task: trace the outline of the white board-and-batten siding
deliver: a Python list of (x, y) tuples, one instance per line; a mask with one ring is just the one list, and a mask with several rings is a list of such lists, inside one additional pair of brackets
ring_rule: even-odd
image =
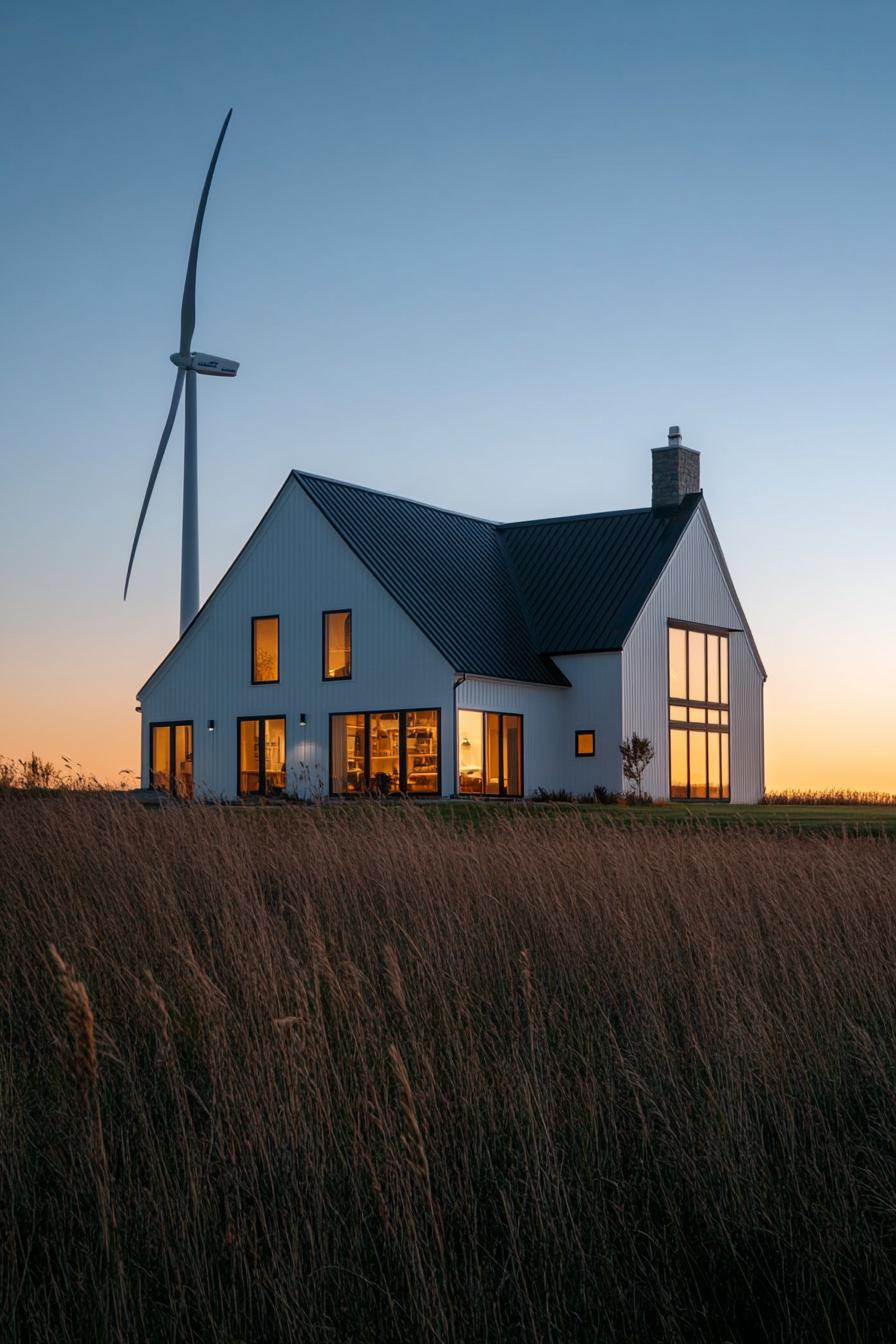
[[(657, 752), (643, 784), (656, 799), (669, 794), (667, 629), (669, 618), (730, 629), (731, 801), (755, 802), (763, 792), (762, 670), (744, 630), (742, 616), (715, 546), (704, 505), (696, 511), (621, 650), (558, 656), (553, 660), (572, 684), (558, 687), (468, 675), (455, 686), (457, 672), (369, 571), (294, 479), (290, 477), (245, 548), (187, 632), (142, 691), (142, 785), (149, 786), (151, 724), (192, 720), (196, 796), (230, 798), (237, 796), (237, 725), (240, 718), (285, 717), (288, 791), (302, 796), (327, 794), (330, 782), (329, 729), (333, 713), (432, 708), (440, 711), (440, 777), (443, 796), (456, 792), (455, 707), (518, 714), (523, 716), (523, 775), (525, 792), (563, 789), (584, 795), (598, 784), (614, 792), (623, 788), (619, 743), (633, 732), (650, 738)], [(352, 679), (323, 681), (322, 612), (345, 609), (352, 611)], [(279, 616), (280, 681), (256, 686), (251, 679), (252, 617)], [(575, 756), (576, 731), (594, 731), (597, 746), (594, 757)]]
[[(436, 708), (441, 711), (440, 749), (443, 792), (452, 792), (454, 745), (452, 727), (454, 670), (378, 582), (293, 479), (289, 479), (241, 555), (167, 661), (142, 690), (142, 784), (149, 786), (150, 724), (172, 720), (193, 720), (196, 796), (234, 798), (237, 792), (237, 721), (239, 717), (286, 717), (287, 790), (304, 795), (329, 791), (329, 714), (355, 711)], [(344, 609), (352, 609), (352, 678), (342, 681), (323, 681), (322, 612)], [(280, 681), (271, 685), (251, 683), (251, 618), (270, 615), (280, 617)]]
[(657, 799), (669, 797), (668, 684), (668, 620), (675, 620), (719, 627), (729, 632), (730, 767), (732, 803), (756, 803), (764, 792), (763, 672), (744, 627), (743, 616), (721, 565), (704, 505), (699, 506), (627, 638), (622, 653), (622, 721), (624, 738), (634, 733), (651, 739), (656, 754), (644, 777), (644, 789)]

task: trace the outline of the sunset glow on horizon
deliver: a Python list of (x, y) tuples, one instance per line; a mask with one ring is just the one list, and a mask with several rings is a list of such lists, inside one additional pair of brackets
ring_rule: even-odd
[(676, 421), (701, 457), (701, 486), (769, 678), (764, 692), (767, 789), (850, 789), (896, 793), (895, 422), (893, 417), (896, 181), (889, 169), (894, 118), (889, 54), (896, 39), (896, 12), (869, 6), (861, 22), (837, 5), (805, 2), (787, 8), (641, 4), (614, 11), (577, 3), (527, 7), (345, 6), (337, 12), (271, 5), (265, 19), (225, 2), (215, 21), (164, 3), (138, 15), (96, 6), (11, 14), (4, 66), (7, 249), (1, 263), (11, 321), (4, 329), (0, 549), (0, 757), (68, 760), (103, 781), (140, 770), (136, 692), (177, 639), (183, 430), (178, 419), (148, 515), (126, 605), (120, 600), (130, 541), (169, 400), (190, 229), (209, 152), (228, 106), (235, 108), (211, 193), (199, 261), (196, 349), (223, 350), (241, 363), (238, 379), (205, 379), (199, 403), (200, 584), (206, 599), (294, 466), (502, 522), (646, 506), (650, 501), (650, 453)]

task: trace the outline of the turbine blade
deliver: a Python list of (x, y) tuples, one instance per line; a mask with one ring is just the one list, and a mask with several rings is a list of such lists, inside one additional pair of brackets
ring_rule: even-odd
[(209, 191), (221, 147), (232, 113), (232, 107), (227, 113), (213, 152), (201, 195), (192, 237), (182, 302), (180, 348), (179, 353), (183, 356), (189, 355), (192, 338), (195, 326), (195, 307), (196, 273), (199, 243)]
[(139, 517), (128, 564), (123, 597), (126, 601), (129, 581), (139, 539), (151, 496), (158, 473), (171, 433), (178, 408), (185, 376), (185, 370), (178, 368), (170, 407), (152, 468)]

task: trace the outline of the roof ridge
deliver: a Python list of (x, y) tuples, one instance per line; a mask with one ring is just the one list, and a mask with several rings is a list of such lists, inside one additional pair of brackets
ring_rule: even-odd
[(487, 525), (496, 529), (504, 525), (494, 520), (429, 503), (420, 500), (348, 481), (294, 468), (291, 473), (296, 477), (340, 486), (367, 494), (397, 501), (443, 514)]
[(601, 511), (572, 515), (560, 515), (552, 517), (526, 519), (513, 522), (493, 524), (501, 531), (519, 527), (579, 521), (588, 521), (600, 518), (607, 518), (637, 514), (665, 514), (671, 517), (676, 510), (689, 501), (702, 496), (702, 490), (683, 496), (679, 505), (661, 507), (645, 506), (634, 508)]
[(649, 513), (652, 509), (643, 507), (620, 510), (599, 511), (574, 515), (560, 515), (556, 516), (525, 519), (512, 522), (495, 524), (502, 530), (518, 527), (578, 521), (587, 521), (597, 518), (605, 518), (627, 514), (644, 513)]

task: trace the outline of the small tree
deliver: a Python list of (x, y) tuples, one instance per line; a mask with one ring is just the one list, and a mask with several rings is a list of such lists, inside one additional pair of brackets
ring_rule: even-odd
[(626, 780), (630, 781), (634, 787), (639, 802), (643, 800), (642, 781), (643, 773), (654, 758), (654, 748), (649, 739), (632, 734), (630, 738), (625, 740), (620, 746), (623, 763), (623, 774)]

